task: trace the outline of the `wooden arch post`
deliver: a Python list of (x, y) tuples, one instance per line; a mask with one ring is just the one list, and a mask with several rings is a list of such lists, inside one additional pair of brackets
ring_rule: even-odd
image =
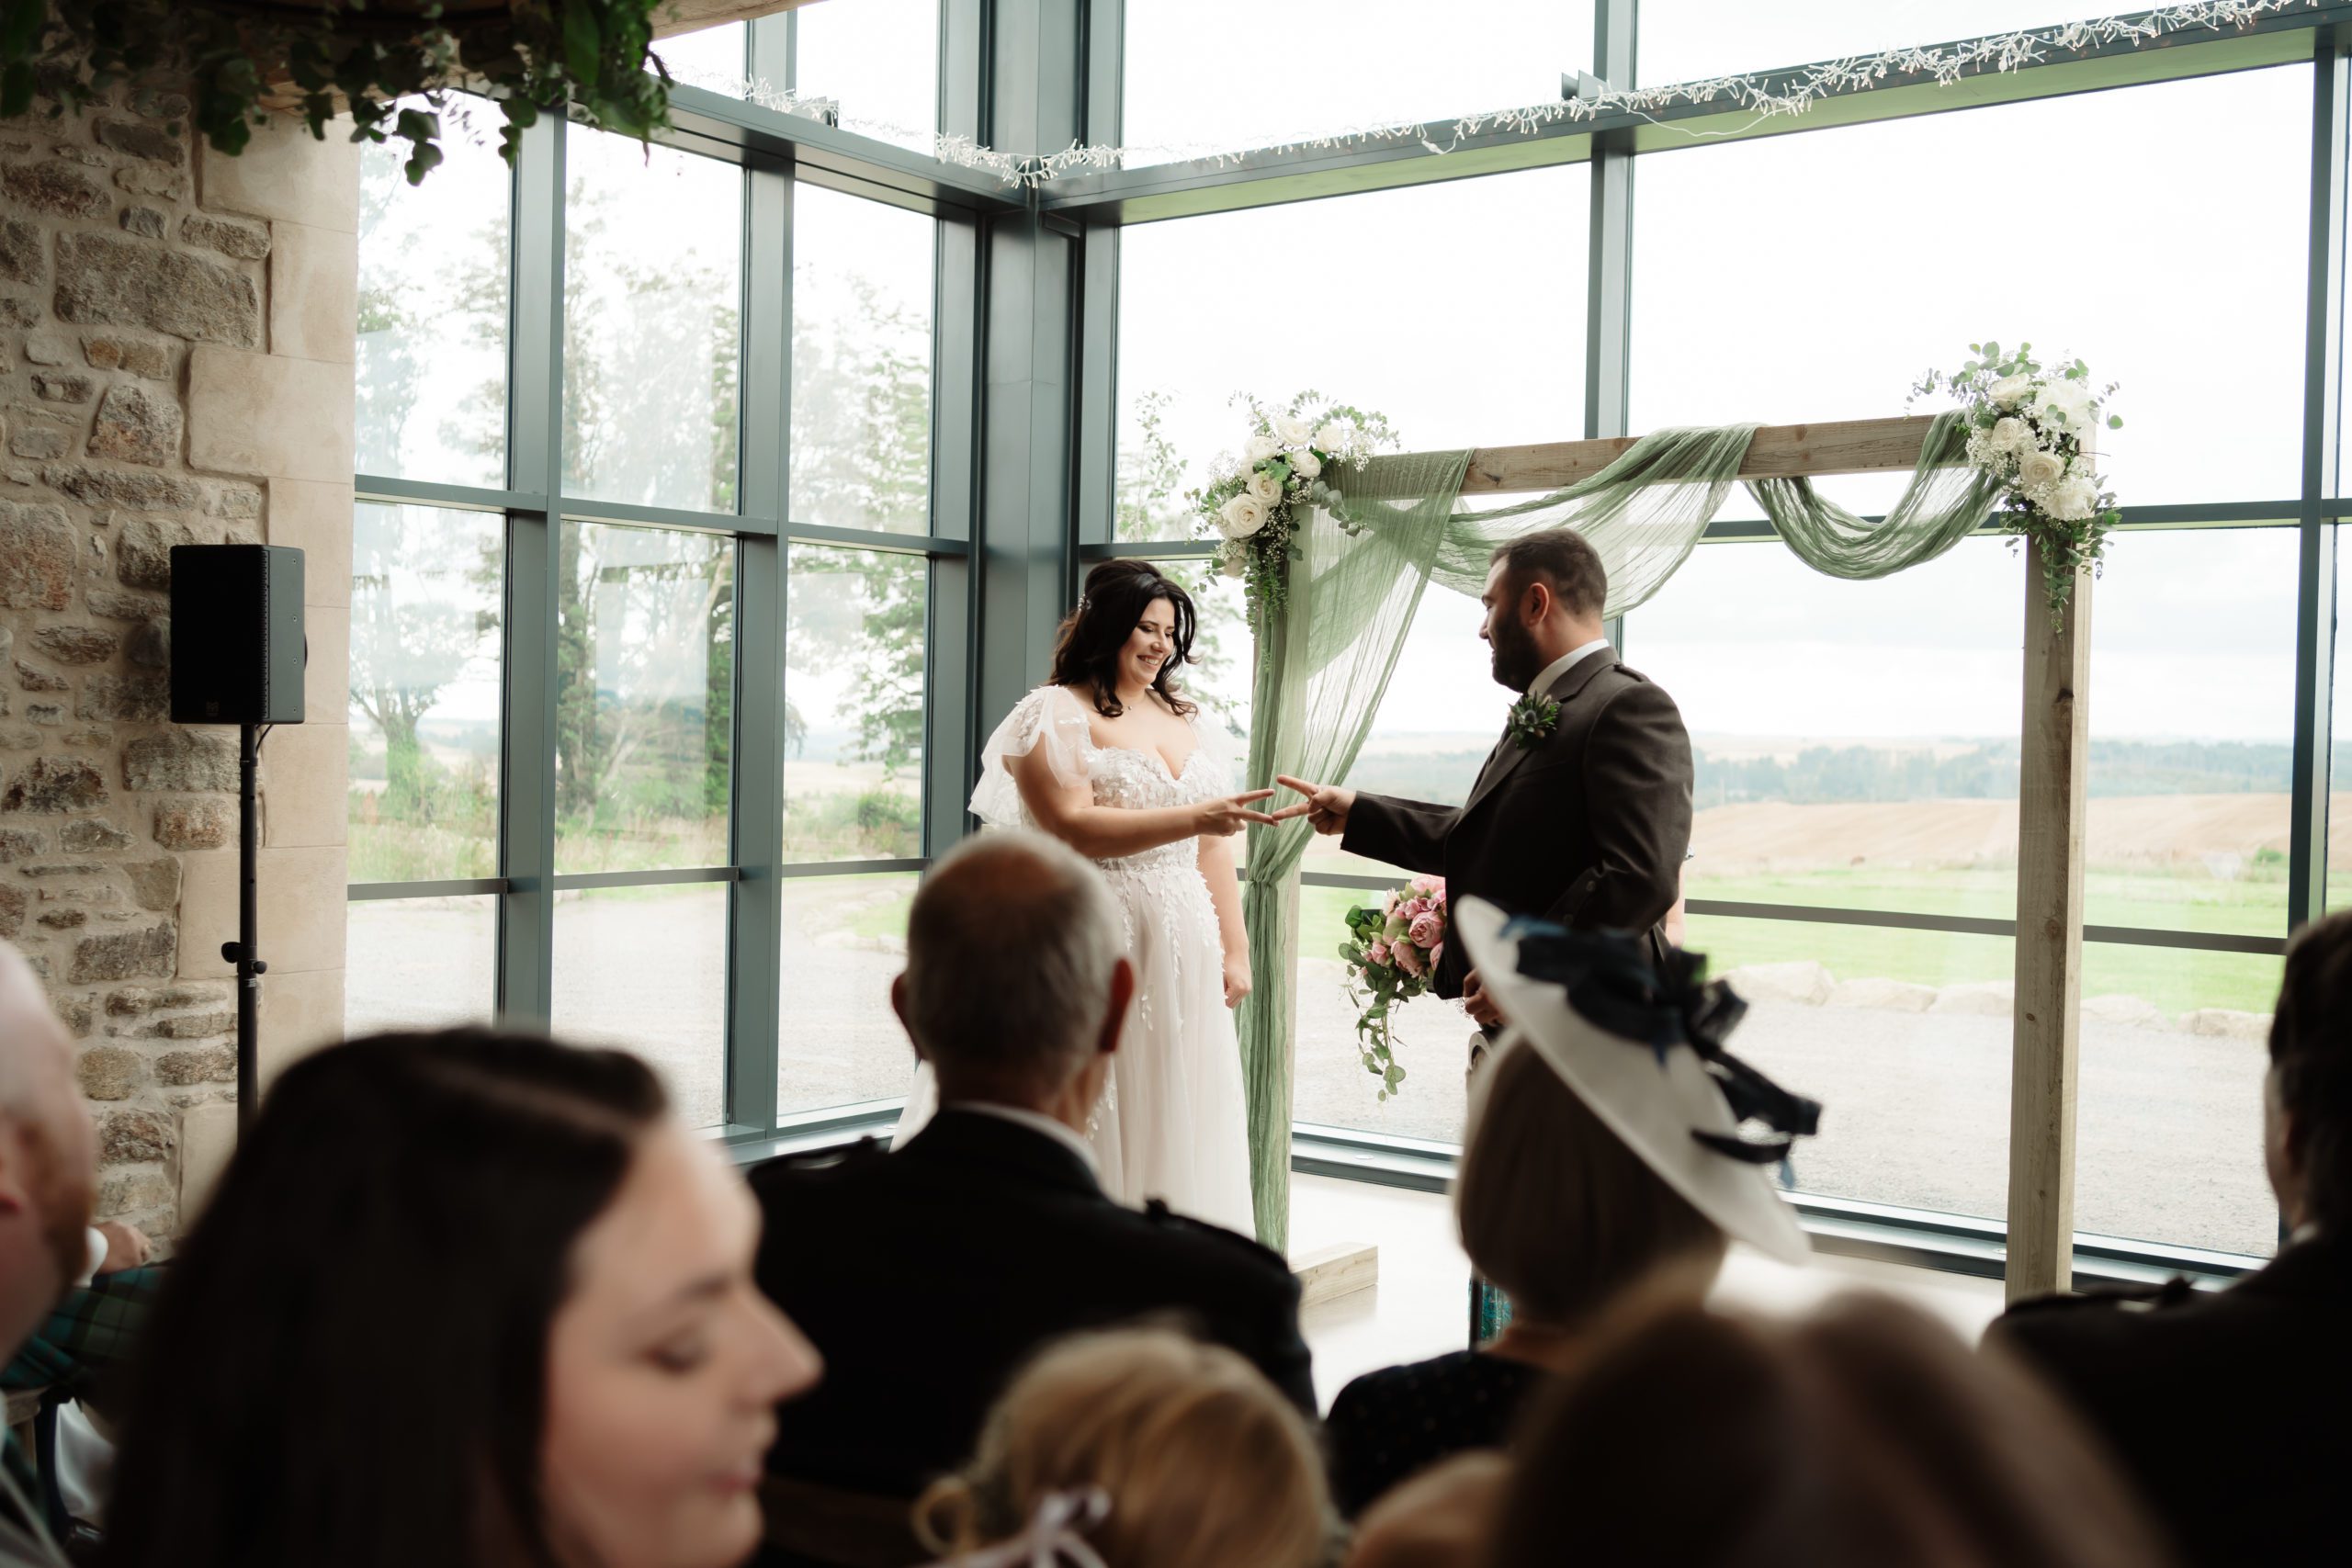
[[(2071, 1276), (2075, 1138), (2083, 920), (2090, 578), (2080, 576), (2063, 620), (2048, 608), (2037, 551), (2027, 559), (2024, 660), (2006, 1280), (2008, 1298), (2067, 1289)], [(1811, 477), (1915, 468), (1931, 418), (1915, 417), (1758, 427), (1740, 467), (1741, 479)], [(1477, 449), (1464, 479), (1464, 493), (1543, 492), (1594, 476), (1634, 444), (1629, 437)]]
[(2066, 1290), (2071, 1282), (2079, 1019), (2083, 939), (2091, 576), (2079, 575), (2063, 616), (2049, 604), (2040, 545), (2028, 550), (2020, 764), (2006, 1291), (2007, 1300)]

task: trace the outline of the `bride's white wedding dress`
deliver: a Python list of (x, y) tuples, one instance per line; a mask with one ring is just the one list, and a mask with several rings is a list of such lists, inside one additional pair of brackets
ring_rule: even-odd
[[(1254, 1235), (1242, 1076), (1235, 1025), (1223, 996), (1223, 947), (1219, 926), (1199, 863), (1199, 840), (1189, 839), (1136, 854), (1096, 863), (1109, 881), (1122, 916), (1124, 944), (1138, 982), (1129, 1019), (1089, 1130), (1106, 1192), (1129, 1205), (1159, 1198), (1178, 1213)], [(1083, 701), (1065, 687), (1045, 686), (1026, 696), (991, 734), (969, 809), (989, 827), (1041, 829), (1022, 801), (1007, 763), (1041, 747), (1057, 783), (1090, 782), (1098, 806), (1155, 809), (1234, 794), (1239, 750), (1224, 725), (1197, 713), (1192, 722), (1197, 747), (1178, 773), (1157, 750), (1095, 746)], [(936, 1110), (936, 1092), (926, 1065), (919, 1068), (893, 1146), (911, 1137)]]

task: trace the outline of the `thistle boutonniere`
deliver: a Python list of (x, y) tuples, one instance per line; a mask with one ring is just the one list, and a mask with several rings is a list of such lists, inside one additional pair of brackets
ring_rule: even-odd
[(1521, 695), (1510, 708), (1507, 731), (1521, 750), (1532, 749), (1549, 737), (1556, 728), (1560, 711), (1559, 703), (1531, 691)]

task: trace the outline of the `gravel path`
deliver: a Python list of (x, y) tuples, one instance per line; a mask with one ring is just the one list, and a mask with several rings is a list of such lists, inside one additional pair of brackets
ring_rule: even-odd
[[(1757, 1002), (1734, 1046), (1781, 1082), (1825, 1102), (1824, 1134), (1800, 1150), (1795, 1173), (1803, 1190), (1930, 1210), (1996, 1217), (2004, 1211), (2010, 1023), (2004, 1015), (1951, 1015)], [(2076, 1224), (2079, 1230), (2258, 1255), (2273, 1249), (2276, 1217), (2260, 1167), (2260, 1043), (2086, 1018), (2079, 1099)], [(559, 911), (557, 1021), (568, 1033), (637, 1048), (660, 1068), (690, 1122), (715, 1126), (722, 1111), (724, 898), (695, 887), (672, 896), (571, 901)], [(828, 905), (787, 936), (780, 1103), (787, 1112), (902, 1095), (912, 1058), (886, 998), (901, 960), (885, 946), (840, 934), (854, 905)], [(1403, 1010), (1399, 1050), (1410, 1074), (1400, 1095), (1383, 1104), (1359, 1063), (1339, 963), (1302, 962), (1295, 1111), (1298, 1120), (1454, 1143), (1461, 1134), (1467, 1023), (1452, 1006), (1424, 998)], [(492, 950), (485, 900), (351, 905), (347, 1020), (351, 1029), (458, 1021), (488, 1010)]]

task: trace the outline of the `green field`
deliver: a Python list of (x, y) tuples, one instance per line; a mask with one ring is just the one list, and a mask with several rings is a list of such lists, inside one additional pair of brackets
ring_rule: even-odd
[[(1686, 931), (1690, 946), (1707, 954), (1715, 972), (1753, 964), (1808, 960), (1821, 964), (1836, 979), (1884, 978), (1933, 987), (2010, 979), (2013, 967), (2011, 943), (2003, 938), (1764, 919), (1691, 916)], [(2094, 942), (2086, 944), (2086, 996), (2128, 995), (2174, 1015), (2207, 1007), (2267, 1013), (2275, 998), (2282, 963), (2278, 957)], [(1719, 900), (1997, 917), (2014, 912), (2005, 874), (1934, 874), (1914, 877), (1825, 872), (1709, 882), (1694, 896)], [(2283, 929), (2283, 887), (2116, 874), (2093, 876), (2093, 916), (2098, 923), (2215, 932), (2256, 932)], [(791, 879), (784, 887), (786, 931), (804, 940), (836, 931), (864, 942), (902, 938), (917, 877), (910, 872)], [(1346, 888), (1307, 887), (1301, 889), (1301, 957), (1337, 960), (1348, 909), (1378, 895)], [(627, 890), (658, 897), (673, 889)]]
[[(2010, 979), (2014, 971), (2012, 943), (2003, 938), (1773, 919), (1693, 915), (1688, 919), (1687, 943), (1708, 955), (1714, 972), (1757, 964), (1812, 960), (1838, 979), (1884, 978), (1933, 987)], [(1988, 870), (1921, 873), (1829, 870), (1694, 882), (1690, 895), (1702, 899), (1992, 918), (2014, 916), (2014, 885), (2009, 872)], [(2086, 944), (2085, 995), (2132, 995), (2172, 1015), (2207, 1007), (2268, 1013), (2276, 997), (2282, 964), (2277, 957), (2092, 942)], [(2285, 928), (2285, 883), (2249, 877), (2236, 881), (2123, 873), (2093, 873), (2087, 880), (2092, 924), (2236, 934), (2281, 934)], [(1349, 889), (1307, 886), (1301, 892), (1301, 955), (1337, 958), (1348, 909), (1378, 895)]]
[[(1744, 876), (1700, 876), (1695, 866), (1687, 892), (1691, 898), (2005, 919), (2015, 915), (2015, 871), (2007, 867), (1910, 869), (1891, 867), (1831, 868)], [(2287, 885), (2283, 867), (2257, 864), (2230, 881), (2187, 871), (2091, 870), (2085, 878), (2087, 924), (2267, 936), (2284, 934), (2287, 925)]]
[[(1884, 978), (1933, 987), (2010, 979), (2013, 972), (2012, 944), (2002, 938), (1773, 919), (1693, 916), (1687, 926), (1689, 944), (1707, 954), (1715, 972), (1751, 964), (1806, 960), (1821, 963), (1836, 979)], [(2275, 999), (2281, 964), (2277, 957), (2092, 942), (2086, 945), (2086, 996), (2129, 995), (2174, 1015), (2206, 1007), (2267, 1013)], [(1696, 896), (1723, 900), (1996, 917), (2014, 913), (2005, 874), (1955, 873), (1901, 878), (1885, 874), (1824, 873), (1709, 882)], [(2093, 877), (2092, 912), (2098, 923), (2218, 932), (2260, 932), (2269, 908), (2269, 931), (2283, 929), (2283, 886), (2104, 874)], [(803, 931), (839, 930), (863, 940), (902, 937), (916, 878), (910, 873), (794, 880), (786, 887), (786, 926)], [(1337, 960), (1347, 909), (1377, 895), (1343, 888), (1308, 887), (1301, 889), (1301, 957)]]

